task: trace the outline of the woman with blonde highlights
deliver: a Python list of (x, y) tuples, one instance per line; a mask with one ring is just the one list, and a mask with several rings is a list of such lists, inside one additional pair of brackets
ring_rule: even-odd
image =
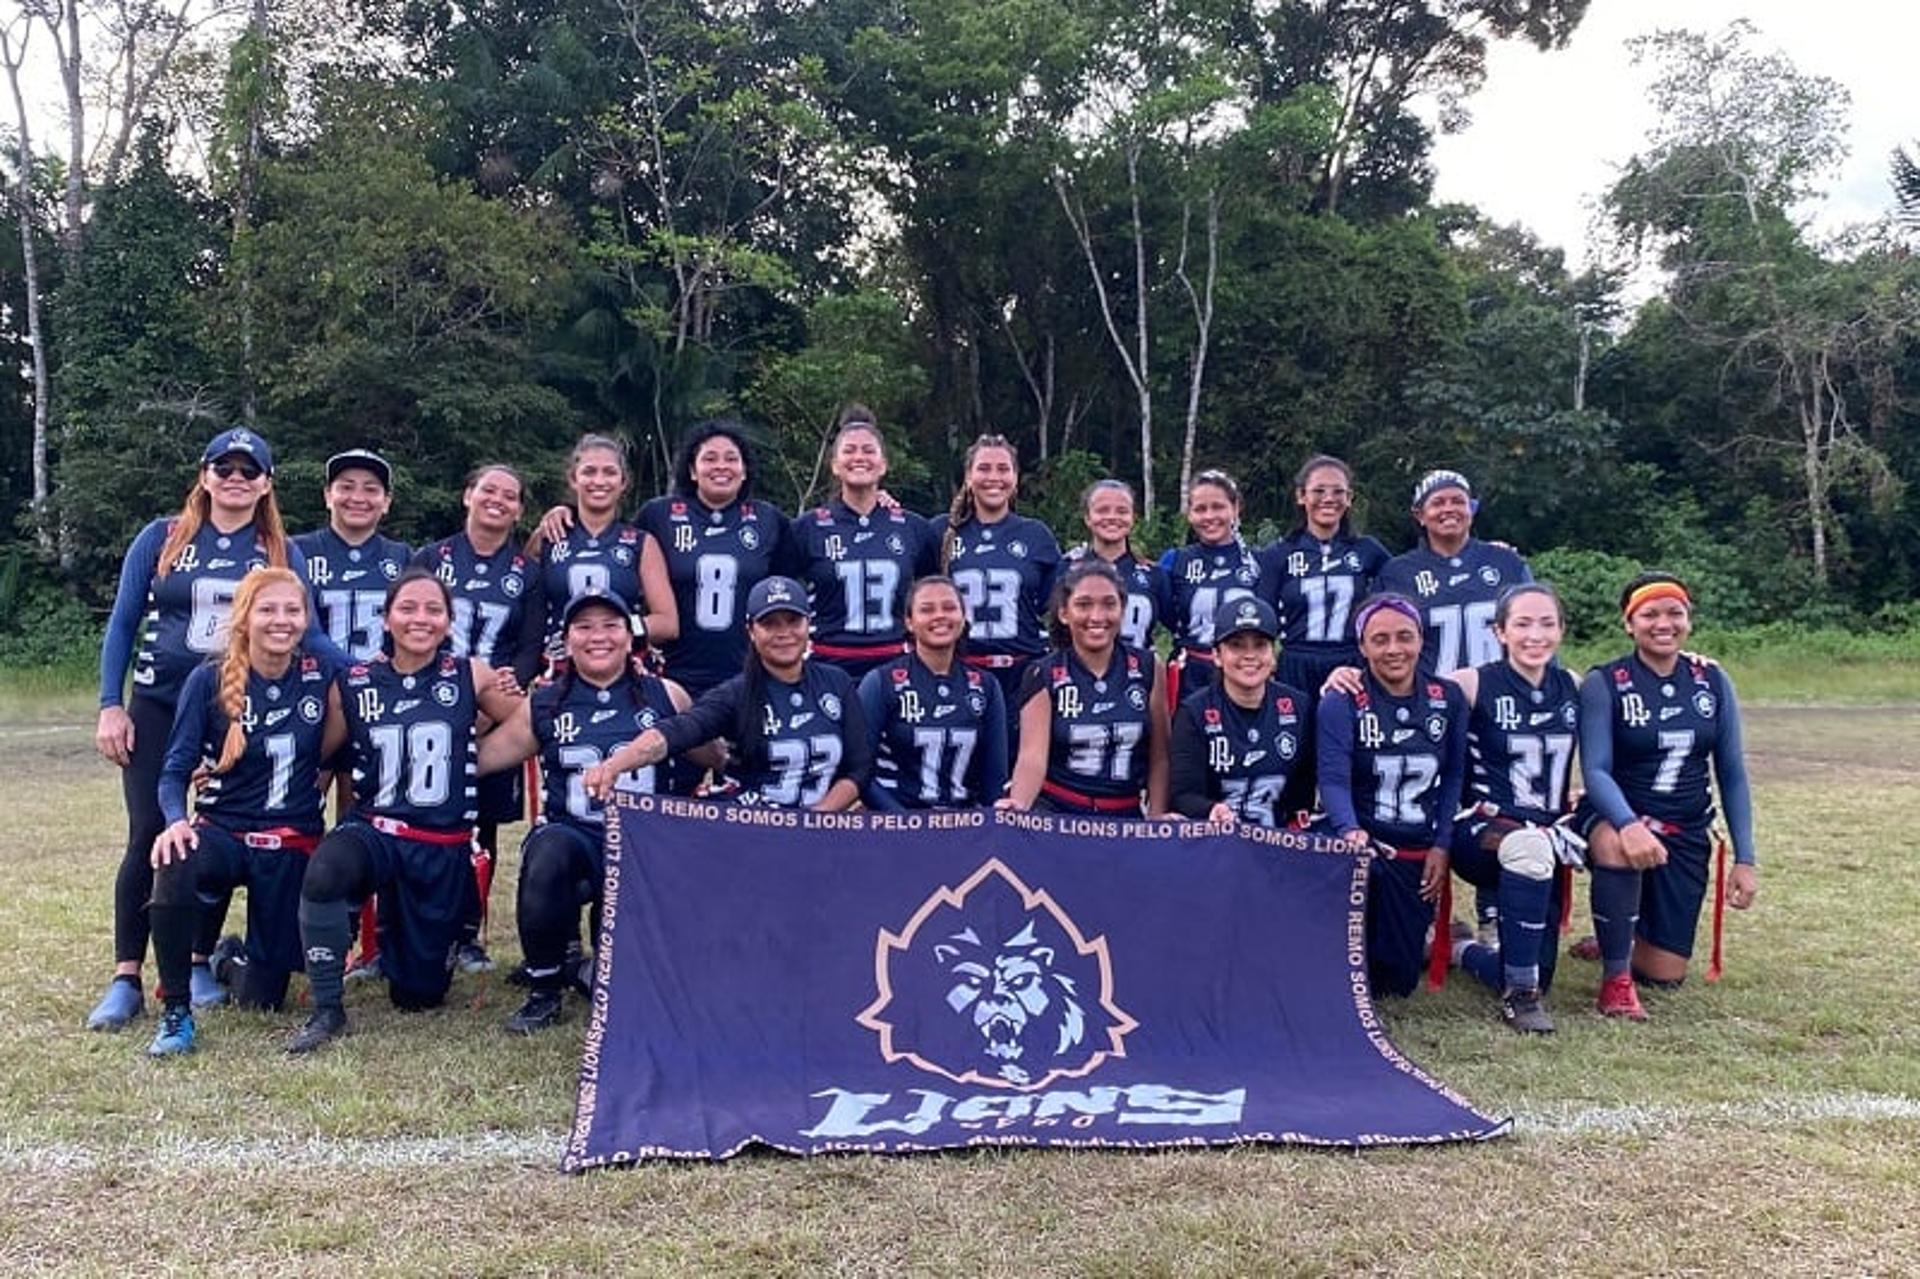
[[(196, 1036), (189, 993), (214, 978), (204, 956), (191, 955), (201, 908), (246, 885), (249, 916), (244, 954), (237, 957), (239, 1003), (277, 1009), (284, 1000), (290, 974), (303, 966), (297, 913), (306, 863), (322, 832), (321, 764), (344, 740), (344, 720), (328, 703), (334, 664), (300, 648), (311, 615), (304, 580), (286, 568), (265, 568), (247, 574), (235, 595), (229, 644), (223, 657), (195, 669), (186, 680), (158, 783), (158, 803), (168, 823), (151, 847), (155, 875), (151, 911), (154, 948), (166, 999), (162, 1024), (148, 1051), (156, 1057), (191, 1052)], [(191, 820), (186, 799), (190, 784), (199, 787)]]
[[(272, 453), (265, 439), (245, 429), (230, 429), (215, 436), (203, 451), (200, 468), (178, 515), (153, 521), (136, 536), (126, 555), (102, 647), (97, 750), (121, 769), (129, 836), (114, 890), (115, 975), (86, 1022), (91, 1030), (118, 1030), (145, 1010), (140, 976), (149, 938), (147, 905), (152, 889), (151, 850), (165, 823), (155, 798), (160, 769), (181, 689), (192, 670), (224, 646), (228, 617), (239, 582), (250, 569), (271, 565), (305, 574), (304, 556), (288, 540), (274, 495)], [(315, 627), (309, 641), (317, 650), (337, 657), (337, 650)], [(221, 993), (209, 984), (199, 993), (217, 1003)]]

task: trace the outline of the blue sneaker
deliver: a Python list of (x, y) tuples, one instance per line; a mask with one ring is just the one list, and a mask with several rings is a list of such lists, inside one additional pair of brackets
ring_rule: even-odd
[(195, 1050), (196, 1027), (190, 1008), (169, 1007), (164, 1011), (158, 1030), (147, 1051), (149, 1056), (157, 1058), (191, 1053)]
[(190, 981), (190, 999), (192, 1008), (209, 1008), (222, 1006), (230, 1002), (230, 993), (216, 978), (210, 963), (197, 963), (191, 966)]
[(115, 978), (87, 1018), (87, 1029), (97, 1031), (117, 1031), (144, 1013), (144, 994), (137, 981), (127, 981)]

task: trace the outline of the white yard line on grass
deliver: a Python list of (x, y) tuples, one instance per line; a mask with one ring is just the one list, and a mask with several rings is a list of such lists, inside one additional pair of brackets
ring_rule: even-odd
[(92, 731), (92, 726), (80, 724), (54, 725), (12, 729), (0, 729), (0, 740), (7, 740), (75, 733), (88, 732)]
[[(37, 1144), (0, 1137), (0, 1175), (76, 1174), (98, 1170), (175, 1172), (210, 1169), (303, 1167), (361, 1171), (397, 1170), (447, 1164), (557, 1168), (566, 1134), (553, 1130), (524, 1133), (484, 1133), (461, 1136), (381, 1139), (292, 1138), (164, 1140), (152, 1145), (101, 1147), (72, 1143)], [(1516, 1115), (1515, 1132), (1523, 1138), (1629, 1134), (1731, 1122), (1747, 1128), (1781, 1128), (1828, 1121), (1920, 1120), (1920, 1098), (1854, 1093), (1777, 1097), (1752, 1102), (1665, 1106), (1558, 1107)]]

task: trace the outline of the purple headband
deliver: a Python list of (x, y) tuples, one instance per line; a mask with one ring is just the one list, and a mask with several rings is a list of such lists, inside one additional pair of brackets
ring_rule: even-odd
[(1384, 595), (1364, 603), (1355, 617), (1354, 634), (1357, 639), (1362, 636), (1369, 621), (1381, 611), (1392, 611), (1404, 617), (1421, 630), (1425, 626), (1418, 608), (1406, 598), (1396, 595)]

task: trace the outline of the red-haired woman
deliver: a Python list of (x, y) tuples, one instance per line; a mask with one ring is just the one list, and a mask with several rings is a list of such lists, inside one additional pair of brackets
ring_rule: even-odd
[[(304, 558), (287, 537), (273, 490), (273, 457), (266, 440), (243, 428), (216, 434), (203, 451), (200, 467), (178, 515), (153, 521), (138, 533), (127, 551), (102, 646), (97, 750), (121, 769), (129, 835), (114, 890), (115, 974), (87, 1021), (90, 1030), (118, 1030), (145, 1010), (140, 976), (149, 940), (148, 904), (152, 891), (151, 850), (165, 823), (156, 798), (159, 775), (180, 692), (191, 671), (224, 646), (228, 619), (239, 582), (252, 568), (269, 566), (305, 572)], [(315, 627), (308, 640), (315, 650), (337, 660), (339, 651)], [(224, 995), (210, 980), (194, 993), (203, 1003), (220, 1002)], [(125, 692), (131, 670), (132, 697)]]

